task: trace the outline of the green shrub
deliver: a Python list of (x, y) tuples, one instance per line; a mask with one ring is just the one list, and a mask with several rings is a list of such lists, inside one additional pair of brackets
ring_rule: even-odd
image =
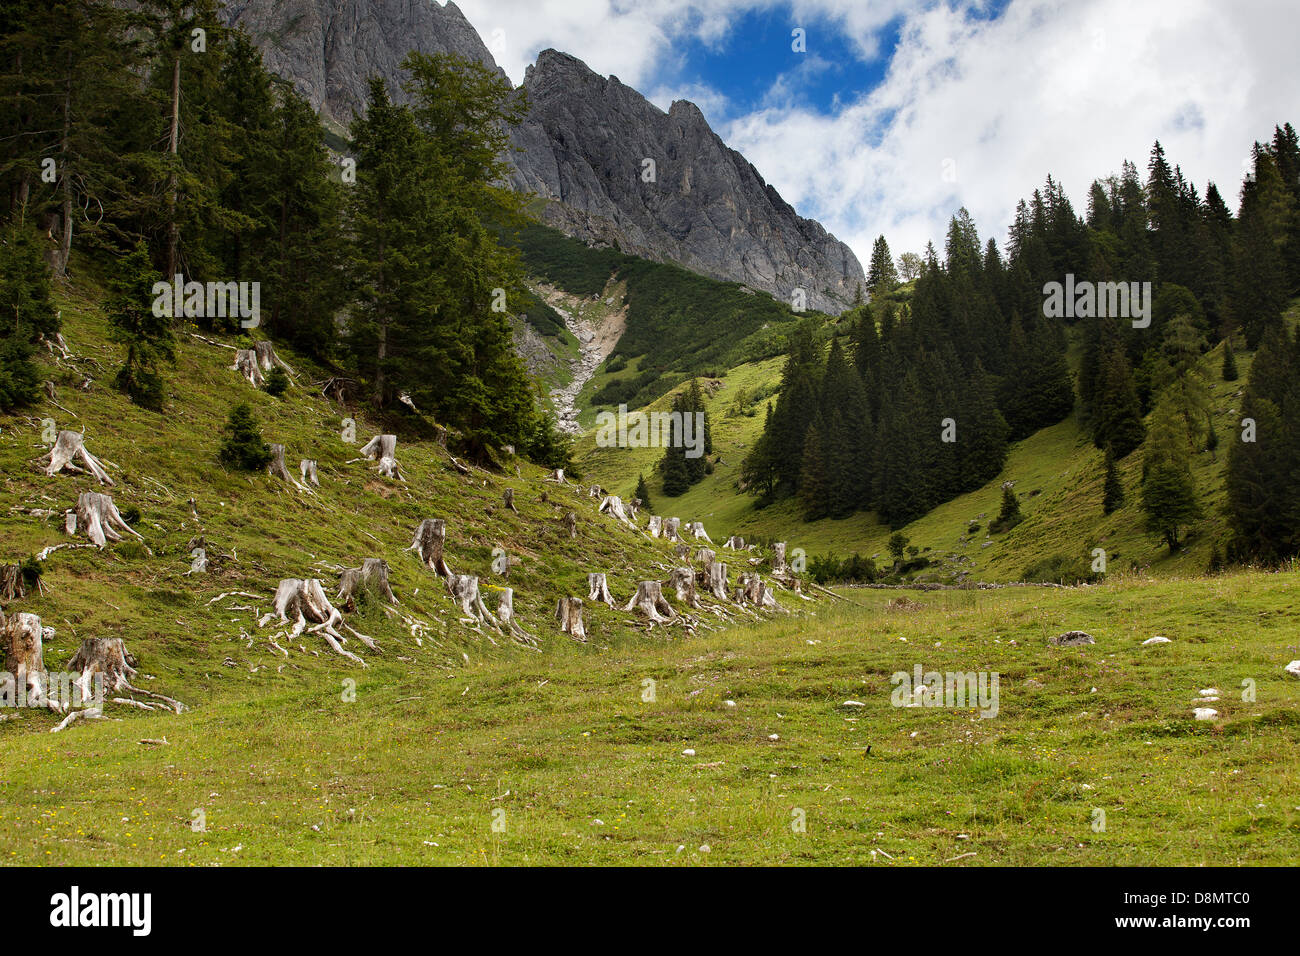
[(226, 436), (220, 448), (219, 457), (224, 464), (240, 470), (256, 471), (265, 467), (271, 460), (270, 446), (262, 439), (260, 427), (248, 403), (240, 403), (231, 410), (228, 421), (224, 429)]
[(274, 366), (266, 375), (263, 388), (269, 394), (275, 397), (281, 397), (289, 387), (290, 381), (285, 371), (278, 366)]

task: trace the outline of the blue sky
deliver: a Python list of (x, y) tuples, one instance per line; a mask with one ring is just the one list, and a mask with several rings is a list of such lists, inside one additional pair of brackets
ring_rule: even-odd
[[(836, 113), (847, 103), (879, 85), (884, 78), (889, 58), (898, 39), (898, 18), (879, 31), (880, 54), (865, 56), (842, 30), (830, 22), (803, 23), (789, 6), (769, 10), (755, 9), (742, 11), (731, 21), (730, 30), (720, 41), (706, 41), (697, 36), (682, 38), (681, 65), (676, 76), (661, 76), (660, 84), (675, 82), (708, 87), (720, 93), (729, 105), (728, 116), (709, 117), (711, 122), (723, 122), (732, 115), (748, 113), (761, 107), (772, 92), (775, 77), (789, 77), (792, 100), (823, 113)], [(795, 30), (803, 30), (804, 52), (795, 52)]]
[[(1090, 181), (1117, 170), (1126, 157), (1143, 166), (1155, 138), (1201, 191), (1212, 178), (1232, 205), (1253, 140), (1268, 138), (1275, 123), (1300, 121), (1300, 71), (1295, 69), (1294, 39), (1300, 35), (1300, 4), (1263, 0), (636, 0), (459, 0), (458, 4), (515, 83), (540, 51), (550, 46), (576, 56), (602, 75), (614, 74), (665, 109), (678, 97), (696, 102), (722, 139), (742, 153), (800, 214), (818, 219), (866, 261), (875, 235), (885, 234), (895, 255), (942, 239), (948, 219), (964, 205), (983, 234), (1003, 241), (1016, 204), (1052, 173), (1082, 210)], [(791, 29), (806, 30), (807, 53), (791, 51)]]

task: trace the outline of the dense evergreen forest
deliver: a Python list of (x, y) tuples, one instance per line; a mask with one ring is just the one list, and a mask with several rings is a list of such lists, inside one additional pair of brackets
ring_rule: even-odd
[[(931, 244), (919, 263), (906, 255), (900, 265), (916, 282), (902, 287), (884, 236), (876, 240), (868, 275), (870, 300), (849, 315), (852, 332), (821, 349), (807, 323), (791, 335), (779, 396), (768, 408), (764, 433), (744, 463), (743, 482), (761, 505), (796, 495), (808, 520), (872, 509), (895, 528), (999, 475), (1011, 443), (1078, 411), (1108, 462), (1107, 509), (1123, 494), (1114, 478), (1114, 462), (1142, 449), (1141, 499), (1149, 530), (1175, 548), (1202, 506), (1190, 474), (1191, 457), (1219, 442), (1210, 425), (1201, 356), (1225, 338), (1224, 377), (1236, 377), (1234, 347), (1258, 350), (1242, 408), (1243, 434), (1231, 436), (1227, 492), (1235, 534), (1230, 557), (1271, 561), (1300, 553), (1300, 502), (1290, 484), (1300, 467), (1300, 345), (1281, 319), (1288, 299), (1300, 293), (1300, 147), (1291, 124), (1275, 129), (1271, 143), (1257, 143), (1235, 217), (1212, 182), (1201, 197), (1156, 142), (1143, 180), (1134, 164), (1125, 162), (1119, 175), (1093, 182), (1082, 217), (1053, 178), (1018, 206), (1005, 256), (992, 238), (983, 243), (965, 209), (951, 219), (942, 261)], [(1152, 283), (1146, 314), (1104, 315), (1100, 297), (1072, 302), (1060, 318), (1046, 305), (1048, 284), (1074, 282), (1124, 284), (1140, 296), (1143, 283)], [(1071, 338), (1083, 346), (1076, 383), (1065, 359)]]
[[(50, 304), (50, 281), (76, 280), (78, 271), (103, 281), (107, 312), (126, 357), (115, 382), (140, 405), (161, 410), (168, 403), (166, 376), (173, 337), (185, 327), (286, 341), (351, 380), (350, 394), (399, 415), (409, 405), (462, 433), (471, 452), (506, 443), (549, 465), (567, 456), (513, 348), (507, 313), (525, 314), (546, 332), (556, 317), (526, 292), (517, 252), (501, 245), (486, 224), (519, 217), (519, 199), (500, 187), (505, 125), (526, 106), (504, 80), (462, 59), (410, 54), (402, 105), (382, 82), (372, 83), (366, 113), (352, 125), (347, 156), (330, 153), (316, 113), (285, 83), (268, 73), (248, 37), (221, 29), (215, 0), (144, 0), (127, 8), (94, 0), (19, 0), (5, 5), (0, 44), (0, 221), (3, 227), (0, 344), (0, 408), (33, 401), (37, 383), (30, 357), (33, 345), (58, 333), (58, 316)], [(204, 313), (160, 317), (151, 290), (176, 276), (184, 283), (258, 282), (261, 308), (256, 319)]]

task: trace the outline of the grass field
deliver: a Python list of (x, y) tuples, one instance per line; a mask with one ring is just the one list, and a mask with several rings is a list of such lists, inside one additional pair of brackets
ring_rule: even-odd
[[(1131, 578), (1094, 588), (943, 592), (918, 596), (915, 609), (890, 607), (896, 591), (846, 591), (855, 604), (819, 605), (815, 619), (789, 619), (692, 639), (614, 638), (602, 648), (555, 644), (542, 655), (473, 654), (453, 667), (407, 667), (387, 656), (362, 673), (339, 666), (316, 668), (270, 686), (235, 680), (185, 716), (128, 715), (121, 723), (79, 724), (56, 736), (0, 727), (0, 859), (15, 864), (733, 864), (1012, 865), (1291, 864), (1300, 834), (1300, 683), (1281, 669), (1298, 654), (1294, 608), (1295, 572), (1196, 580)], [(999, 713), (985, 720), (974, 711), (891, 706), (891, 673), (926, 669), (999, 673)], [(1209, 687), (1221, 690), (1216, 721), (1193, 720), (1193, 698)], [(1075, 627), (1090, 631), (1098, 643), (1080, 648), (1049, 647), (1047, 637)], [(356, 679), (355, 700), (345, 702), (346, 678)], [(1255, 701), (1242, 700), (1246, 680), (1255, 681)], [(1156, 633), (1174, 642), (1142, 647)]]

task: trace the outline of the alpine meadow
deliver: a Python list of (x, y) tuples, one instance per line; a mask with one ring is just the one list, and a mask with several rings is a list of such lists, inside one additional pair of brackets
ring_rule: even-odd
[[(1299, 82), (1273, 38), (1296, 36), (1300, 13), (1276, 6), (1031, 0), (546, 2), (406, 0), (10, 0), (0, 22), (0, 863), (14, 869), (8, 896), (34, 924), (190, 939), (186, 899), (235, 889), (150, 868), (368, 867), (393, 905), (425, 901), (390, 867), (847, 867), (890, 870), (900, 916), (923, 917), (937, 894), (1010, 920), (1028, 892), (1042, 926), (1108, 927), (1249, 928), (1286, 913), (1233, 882), (1247, 868), (1293, 866), (1300, 838), (1300, 189)], [(339, 884), (300, 868), (265, 897), (313, 907)], [(944, 885), (916, 870), (986, 868), (1001, 878)], [(1069, 883), (1070, 867), (1114, 869)], [(110, 907), (124, 886), (150, 892)]]

